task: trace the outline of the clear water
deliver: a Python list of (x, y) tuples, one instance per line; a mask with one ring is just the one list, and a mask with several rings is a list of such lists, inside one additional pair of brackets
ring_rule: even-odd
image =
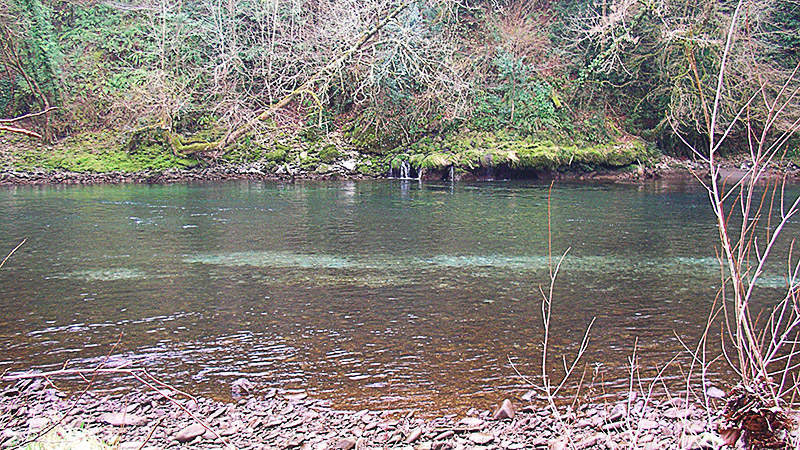
[[(547, 185), (528, 182), (434, 184), (393, 180), (384, 182), (234, 183), (155, 186), (21, 187), (0, 189), (0, 245), (3, 255), (25, 237), (28, 241), (0, 272), (0, 371), (40, 367), (89, 367), (103, 359), (122, 332), (122, 340), (108, 363), (148, 367), (163, 378), (193, 392), (226, 398), (232, 380), (246, 375), (260, 388), (302, 388), (346, 408), (417, 408), (452, 413), (474, 405), (485, 406), (528, 386), (513, 370), (532, 377), (539, 373), (541, 332), (539, 286), (548, 283)], [(643, 185), (557, 184), (552, 193), (552, 238), (554, 253), (568, 252), (556, 287), (552, 336), (552, 355), (573, 355), (587, 324), (596, 317), (585, 362), (587, 379), (597, 391), (611, 393), (628, 385), (627, 363), (637, 338), (642, 368), (659, 368), (682, 349), (676, 335), (691, 343), (700, 335), (719, 282), (715, 250), (716, 233), (704, 193), (692, 181)], [(767, 305), (785, 283), (777, 267), (772, 269), (759, 295)], [(796, 237), (800, 224), (791, 223), (786, 236)]]

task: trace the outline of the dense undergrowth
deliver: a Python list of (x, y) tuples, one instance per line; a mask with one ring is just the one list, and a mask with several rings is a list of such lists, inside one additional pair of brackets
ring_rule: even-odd
[[(600, 5), (591, 0), (430, 2), (362, 1), (356, 9), (347, 0), (261, 2), (234, 0), (226, 8), (200, 0), (177, 2), (146, 0), (132, 5), (92, 1), (4, 0), (0, 3), (0, 34), (5, 50), (0, 56), (0, 108), (6, 118), (42, 113), (11, 123), (42, 138), (3, 138), (12, 144), (7, 163), (15, 167), (94, 171), (132, 171), (187, 167), (214, 162), (242, 164), (259, 160), (276, 167), (288, 163), (312, 170), (356, 157), (359, 173), (378, 175), (404, 159), (419, 170), (453, 166), (465, 170), (495, 164), (534, 169), (613, 167), (652, 162), (658, 153), (687, 154), (687, 147), (673, 136), (676, 129), (691, 143), (701, 140), (708, 126), (709, 98), (722, 45), (719, 37), (731, 12), (730, 4), (697, 3), (686, 12), (682, 3), (614, 1)], [(786, 74), (798, 60), (796, 31), (800, 10), (787, 0), (766, 0), (751, 11), (742, 52), (732, 54), (732, 76), (725, 82), (725, 106), (719, 114), (725, 120), (746, 101), (748, 89)], [(188, 142), (215, 142), (293, 92), (292, 100), (223, 150), (204, 155), (191, 154), (163, 139), (138, 139), (137, 130), (157, 128)], [(402, 11), (372, 38), (338, 63), (336, 58), (399, 4)], [(735, 121), (723, 151), (736, 152), (745, 147), (747, 127)], [(751, 102), (747, 119), (756, 124), (765, 117), (761, 102)], [(797, 154), (797, 142), (792, 142), (788, 153)]]

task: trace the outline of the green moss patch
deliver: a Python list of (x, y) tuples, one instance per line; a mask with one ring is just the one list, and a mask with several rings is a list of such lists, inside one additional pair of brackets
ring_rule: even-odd
[(657, 158), (658, 152), (649, 148), (642, 140), (632, 140), (585, 146), (558, 144), (548, 141), (538, 141), (531, 137), (521, 137), (512, 133), (498, 132), (466, 132), (442, 138), (425, 138), (408, 147), (406, 151), (389, 158), (390, 166), (396, 168), (406, 160), (416, 169), (441, 169), (451, 166), (469, 170), (482, 167), (507, 166), (514, 169), (551, 170), (571, 167), (590, 168), (619, 168), (639, 163), (649, 164)]
[(120, 142), (119, 136), (109, 133), (85, 133), (67, 139), (51, 147), (32, 145), (19, 146), (11, 150), (14, 167), (24, 170), (39, 169), (97, 173), (108, 172), (135, 172), (149, 170), (163, 170), (173, 168), (183, 168), (196, 165), (198, 161), (173, 155), (171, 150), (159, 144), (146, 145), (127, 151)]

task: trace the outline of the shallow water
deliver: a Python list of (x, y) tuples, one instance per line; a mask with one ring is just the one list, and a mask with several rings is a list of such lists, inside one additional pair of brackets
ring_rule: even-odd
[[(24, 237), (29, 240), (0, 272), (0, 370), (32, 367), (89, 366), (102, 360), (123, 332), (122, 342), (112, 353), (109, 363), (149, 367), (161, 377), (193, 392), (227, 397), (231, 380), (245, 376), (257, 383), (258, 388), (302, 388), (347, 408), (419, 408), (439, 412), (458, 412), (475, 405), (487, 406), (514, 391), (525, 391), (528, 385), (515, 371), (531, 377), (538, 373), (541, 335), (539, 286), (548, 282), (547, 185), (528, 181), (454, 185), (390, 180), (381, 182), (235, 183), (154, 186), (20, 187), (0, 190), (0, 248), (9, 250)], [(701, 333), (720, 279), (715, 253), (716, 233), (705, 194), (690, 181), (641, 185), (558, 184), (552, 192), (552, 240), (555, 257), (566, 251), (555, 294), (551, 352), (558, 358), (575, 353), (587, 323), (596, 318), (585, 360), (587, 380), (597, 392), (613, 393), (628, 386), (628, 358), (637, 339), (641, 368), (660, 367), (682, 349), (678, 337), (692, 344)], [(764, 280), (759, 293), (765, 304), (786, 284), (777, 265)], [(800, 225), (792, 222), (786, 236), (796, 236)], [(679, 373), (668, 369), (668, 380)]]

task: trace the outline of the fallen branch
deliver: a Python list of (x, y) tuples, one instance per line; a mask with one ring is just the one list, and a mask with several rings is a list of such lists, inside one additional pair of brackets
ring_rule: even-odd
[(20, 116), (14, 118), (6, 119), (0, 119), (0, 123), (13, 123), (47, 114), (54, 110), (58, 108), (54, 106), (51, 106), (43, 110), (35, 113), (30, 113)]
[(23, 128), (15, 127), (4, 125), (0, 125), (0, 130), (14, 133), (21, 134), (38, 139), (43, 139), (43, 136), (39, 133), (29, 130)]
[(5, 258), (0, 263), (0, 268), (2, 268), (8, 259), (27, 241), (27, 238), (21, 241), (15, 248), (11, 250)]

